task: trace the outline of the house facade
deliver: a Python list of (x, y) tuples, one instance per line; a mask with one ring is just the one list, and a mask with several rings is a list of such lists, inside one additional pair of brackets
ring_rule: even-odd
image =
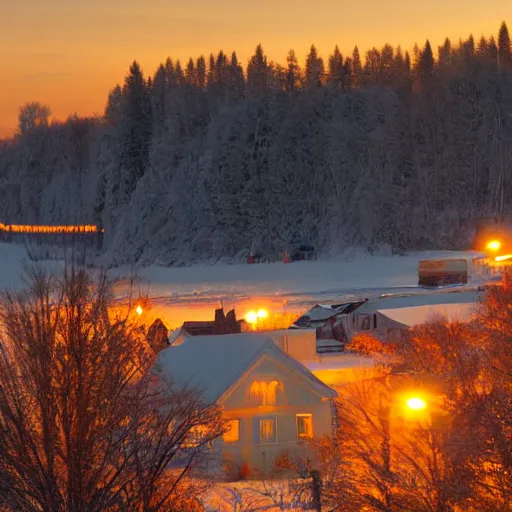
[(271, 476), (276, 457), (286, 454), (298, 459), (312, 456), (309, 440), (332, 432), (334, 419), (332, 401), (337, 393), (322, 382), (300, 363), (286, 354), (269, 338), (263, 335), (247, 334), (235, 334), (218, 336), (192, 337), (177, 346), (170, 347), (161, 352), (155, 364), (154, 373), (173, 379), (176, 384), (193, 386), (202, 390), (206, 402), (219, 405), (227, 422), (228, 431), (220, 444), (220, 453), (227, 473), (232, 477), (243, 472), (244, 476), (258, 479)]

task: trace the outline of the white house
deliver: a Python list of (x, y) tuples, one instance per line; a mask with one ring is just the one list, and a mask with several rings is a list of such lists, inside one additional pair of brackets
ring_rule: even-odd
[(186, 385), (200, 389), (207, 403), (217, 403), (221, 408), (230, 428), (222, 443), (222, 458), (231, 471), (244, 466), (249, 469), (251, 478), (260, 478), (272, 470), (274, 459), (284, 452), (301, 456), (312, 456), (307, 439), (332, 432), (334, 419), (332, 399), (336, 396), (336, 392), (313, 375), (305, 366), (286, 354), (267, 335), (243, 334), (186, 337), (180, 344), (165, 349), (159, 353), (153, 369), (154, 374), (173, 381), (178, 387)]
[(478, 303), (479, 295), (477, 291), (454, 291), (452, 292), (420, 293), (406, 295), (386, 296), (368, 301), (351, 313), (352, 335), (356, 335), (365, 332), (384, 341), (388, 340), (393, 341), (400, 335), (400, 331), (422, 323), (437, 313), (450, 319), (454, 316), (456, 311), (463, 311), (467, 312), (475, 308)]
[(450, 303), (446, 304), (440, 304), (408, 307), (392, 309), (377, 310), (377, 323), (381, 336), (390, 341), (399, 341), (404, 334), (411, 328), (438, 319), (443, 319), (450, 322), (469, 322), (478, 312), (479, 305), (475, 303)]

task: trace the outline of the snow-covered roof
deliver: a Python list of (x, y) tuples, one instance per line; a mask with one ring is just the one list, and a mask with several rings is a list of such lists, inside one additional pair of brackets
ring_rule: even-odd
[(394, 321), (407, 327), (411, 327), (431, 321), (441, 317), (451, 322), (456, 321), (465, 322), (470, 320), (478, 311), (478, 304), (474, 303), (450, 303), (443, 304), (416, 306), (391, 309), (378, 310), (379, 313)]
[(466, 291), (464, 292), (425, 293), (418, 294), (414, 294), (403, 296), (394, 296), (375, 299), (370, 300), (356, 310), (356, 314), (364, 313), (369, 314), (384, 310), (389, 310), (397, 308), (407, 308), (415, 306), (429, 306), (438, 304), (475, 303), (478, 301), (478, 292), (474, 291)]
[(361, 299), (363, 300), (354, 301), (338, 304), (318, 304), (302, 315), (299, 319), (295, 321), (295, 325), (299, 325), (311, 322), (328, 320), (328, 319), (339, 314), (343, 314), (353, 310), (360, 303), (364, 302), (367, 299)]
[(307, 383), (323, 396), (328, 397), (336, 396), (336, 392), (316, 378), (306, 367), (286, 354), (269, 337), (256, 333), (245, 333), (228, 335), (187, 337), (181, 344), (164, 349), (159, 353), (152, 370), (154, 374), (170, 380), (178, 387), (187, 386), (200, 389), (206, 402), (211, 403), (215, 402), (237, 382), (259, 359), (265, 355), (277, 360), (300, 377), (303, 382)]

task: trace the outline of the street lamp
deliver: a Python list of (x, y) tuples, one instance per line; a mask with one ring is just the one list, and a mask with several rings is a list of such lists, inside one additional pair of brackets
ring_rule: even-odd
[(245, 316), (245, 320), (250, 324), (256, 324), (258, 320), (258, 316), (256, 312), (252, 311), (249, 311)]
[(265, 319), (269, 317), (269, 312), (265, 309), (262, 308), (256, 311), (249, 311), (245, 316), (245, 318), (246, 322), (252, 326), (253, 330), (256, 330), (258, 322)]
[(412, 411), (418, 411), (423, 410), (427, 408), (427, 403), (422, 398), (418, 397), (412, 397), (408, 399), (407, 398), (406, 404), (408, 408)]
[(487, 245), (487, 249), (494, 251), (496, 251), (500, 250), (501, 246), (501, 242), (498, 240), (490, 240)]

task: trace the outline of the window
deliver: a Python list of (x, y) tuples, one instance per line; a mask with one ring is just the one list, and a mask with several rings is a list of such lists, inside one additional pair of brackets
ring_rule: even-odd
[(357, 329), (360, 330), (370, 330), (370, 315), (364, 314), (360, 314), (357, 318)]
[(224, 442), (230, 443), (231, 442), (235, 442), (239, 441), (240, 437), (240, 420), (236, 419), (237, 420), (229, 420), (226, 425), (227, 430), (223, 437)]
[(262, 406), (275, 406), (277, 402), (277, 391), (284, 391), (283, 385), (280, 381), (276, 380), (267, 381), (263, 380), (254, 380), (249, 389), (249, 399), (257, 403)]
[(276, 418), (271, 418), (269, 419), (261, 419), (259, 425), (260, 437), (259, 435), (260, 440), (260, 444), (270, 444), (277, 443), (277, 423)]
[(312, 414), (296, 414), (297, 438), (300, 440), (313, 438)]

